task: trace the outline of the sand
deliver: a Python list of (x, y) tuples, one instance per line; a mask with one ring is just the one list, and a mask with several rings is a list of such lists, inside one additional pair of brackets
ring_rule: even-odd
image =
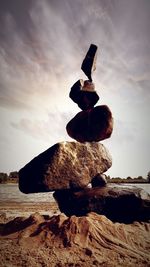
[[(68, 218), (63, 214), (59, 214), (57, 207), (55, 203), (51, 204), (51, 211), (48, 204), (39, 204), (41, 205), (22, 204), (22, 213), (38, 211), (30, 216), (18, 217), (14, 219), (3, 215), (8, 204), (4, 207), (1, 219), (0, 242), (0, 251), (1, 267), (15, 267), (17, 266), (40, 267), (87, 266), (94, 266), (113, 267), (122, 266), (126, 267), (131, 266), (147, 267), (150, 266), (150, 223), (139, 222), (135, 222), (131, 224), (126, 224), (114, 223), (112, 222), (104, 216), (92, 212), (86, 216), (80, 217), (72, 216)], [(52, 216), (52, 212), (56, 214)], [(0, 210), (2, 213), (2, 206)]]
[(0, 202), (0, 223), (7, 222), (11, 219), (13, 219), (16, 217), (21, 216), (25, 217), (29, 216), (34, 213), (37, 212), (41, 214), (46, 214), (50, 216), (54, 215), (55, 214), (60, 214), (57, 203), (55, 201), (47, 202), (12, 202), (2, 201), (4, 202)]

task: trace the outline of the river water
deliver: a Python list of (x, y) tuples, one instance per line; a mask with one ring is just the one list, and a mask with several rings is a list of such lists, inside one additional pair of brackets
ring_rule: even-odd
[[(0, 202), (16, 202), (20, 203), (25, 202), (29, 203), (33, 202), (36, 203), (43, 202), (47, 202), (54, 201), (53, 196), (52, 197), (53, 193), (52, 192), (28, 194), (24, 194), (19, 191), (18, 186), (17, 184), (0, 184)], [(125, 187), (127, 186), (129, 187), (134, 186), (142, 188), (150, 194), (150, 184), (122, 184), (120, 185)]]

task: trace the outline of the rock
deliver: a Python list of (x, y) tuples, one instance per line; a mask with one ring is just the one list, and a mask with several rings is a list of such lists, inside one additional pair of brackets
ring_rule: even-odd
[(98, 49), (96, 45), (92, 44), (91, 44), (89, 49), (82, 63), (81, 68), (85, 74), (88, 78), (88, 79), (92, 81), (92, 73), (96, 68), (96, 59), (97, 49)]
[(111, 136), (113, 129), (113, 121), (112, 114), (109, 108), (105, 105), (101, 105), (87, 111), (82, 111), (77, 114), (67, 125), (66, 128), (68, 135), (74, 139), (79, 142), (97, 142), (108, 138)]
[(78, 80), (72, 87), (69, 95), (72, 100), (76, 103), (77, 103), (79, 107), (83, 110), (87, 110), (93, 108), (95, 104), (96, 104), (99, 99), (99, 97), (95, 90), (94, 89), (94, 84), (88, 81), (83, 82), (82, 80)]
[(61, 212), (65, 213), (68, 216), (74, 215), (79, 216), (83, 216), (90, 212), (95, 212), (99, 214), (104, 215), (111, 220), (117, 222), (130, 223), (134, 221), (146, 221), (150, 220), (150, 195), (142, 189), (135, 187), (126, 187), (122, 186), (106, 185), (108, 186), (97, 188), (87, 188), (79, 191), (63, 190), (57, 191), (54, 193), (54, 197), (57, 201)]
[(92, 186), (93, 187), (97, 187), (104, 186), (108, 183), (107, 182), (105, 174), (97, 174), (92, 180), (91, 182)]
[(83, 144), (75, 142), (62, 142), (54, 145), (47, 150), (36, 157), (24, 167), (19, 171), (19, 189), (24, 193), (30, 193), (52, 191), (61, 189), (74, 188), (83, 188), (87, 186), (91, 181), (94, 176), (98, 173), (102, 173), (106, 171), (110, 168), (112, 164), (112, 160), (110, 155), (107, 149), (102, 144), (98, 143), (87, 143)]

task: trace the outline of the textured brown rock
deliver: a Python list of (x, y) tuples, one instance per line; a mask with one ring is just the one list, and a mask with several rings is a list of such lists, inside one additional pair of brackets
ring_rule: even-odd
[(54, 197), (57, 201), (61, 212), (63, 212), (68, 216), (74, 215), (79, 216), (83, 216), (90, 212), (95, 212), (106, 216), (113, 221), (128, 223), (132, 222), (136, 220), (139, 221), (146, 221), (150, 220), (150, 197), (148, 193), (141, 189), (136, 187), (129, 187), (110, 185), (106, 184), (108, 185), (103, 187), (97, 188), (88, 188), (81, 191), (70, 191), (72, 190), (57, 191), (54, 193)]
[(79, 142), (90, 142), (94, 141), (97, 142), (108, 138), (111, 136), (113, 128), (113, 121), (112, 114), (109, 108), (105, 105), (101, 105), (94, 108), (90, 110), (86, 111), (79, 112), (67, 125), (66, 128), (68, 135), (73, 138)]
[(83, 144), (76, 142), (64, 142), (56, 144), (35, 158), (19, 171), (19, 187), (21, 191), (25, 193), (38, 192), (55, 191), (53, 190), (72, 188), (83, 188), (89, 184), (92, 178), (98, 173), (102, 173), (111, 167), (112, 161), (108, 151), (102, 144), (98, 143), (87, 143)]

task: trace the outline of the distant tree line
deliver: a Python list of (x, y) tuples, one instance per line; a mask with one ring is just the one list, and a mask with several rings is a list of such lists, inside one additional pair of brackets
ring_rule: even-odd
[[(110, 177), (109, 175), (107, 176), (106, 177), (108, 183), (150, 183), (150, 171), (149, 171), (146, 178), (144, 178), (141, 176), (140, 176), (133, 178), (129, 176), (125, 178), (117, 177)], [(19, 175), (17, 171), (12, 171), (14, 172), (10, 172), (9, 175), (6, 173), (1, 172), (0, 175), (0, 183), (18, 183)]]
[(18, 183), (19, 176), (17, 171), (12, 171), (14, 172), (10, 172), (9, 174), (1, 172), (0, 173), (0, 183)]
[(105, 178), (107, 178), (107, 182), (112, 183), (150, 183), (150, 171), (149, 171), (146, 178), (141, 177), (143, 176), (134, 177), (134, 178), (129, 176), (125, 178), (117, 177), (110, 177), (109, 175)]

